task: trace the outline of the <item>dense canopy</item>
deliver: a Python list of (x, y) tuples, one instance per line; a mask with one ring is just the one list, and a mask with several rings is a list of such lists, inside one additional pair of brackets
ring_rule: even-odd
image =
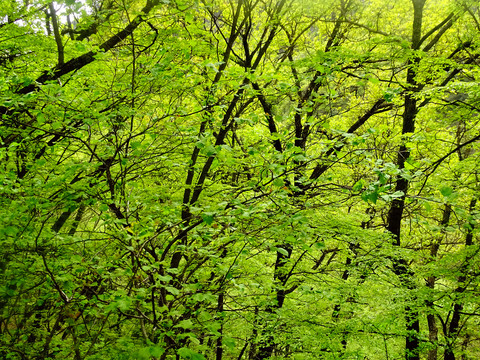
[(478, 232), (480, 169), (480, 9), (476, 0), (60, 0), (0, 0), (0, 359), (150, 359), (233, 360), (294, 359), (447, 360), (480, 358), (480, 236)]

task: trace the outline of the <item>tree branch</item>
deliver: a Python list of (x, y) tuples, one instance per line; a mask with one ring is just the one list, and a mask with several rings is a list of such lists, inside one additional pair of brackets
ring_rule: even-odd
[(446, 19), (445, 19), (429, 31), (420, 39), (420, 45), (427, 39), (435, 32), (440, 29), (452, 19), (454, 15), (453, 11), (452, 13), (449, 14)]
[(62, 66), (64, 63), (64, 48), (62, 42), (61, 35), (59, 30), (59, 26), (53, 2), (52, 1), (49, 5), (49, 14), (52, 20), (53, 29), (55, 41), (57, 46), (58, 58), (58, 65), (56, 66)]
[[(345, 132), (350, 134), (354, 132), (359, 128), (372, 116), (378, 113), (390, 110), (394, 104), (386, 103), (384, 98), (379, 98), (374, 104), (366, 113), (362, 116)], [(321, 176), (330, 166), (326, 164), (318, 164), (313, 171), (310, 177), (310, 180), (314, 180)], [(335, 144), (325, 153), (326, 157), (330, 156), (333, 152), (341, 150), (344, 146), (344, 144)]]
[[(89, 51), (89, 52), (72, 59), (65, 63), (50, 70), (44, 72), (41, 76), (37, 78), (35, 82), (18, 90), (16, 94), (26, 94), (36, 90), (39, 84), (44, 84), (49, 81), (56, 80), (64, 75), (82, 68), (95, 60), (95, 56), (100, 52), (94, 51)], [(127, 38), (141, 23), (145, 21), (145, 15), (149, 13), (159, 2), (159, 0), (155, 0), (151, 1), (149, 0), (141, 12), (144, 13), (137, 16), (122, 30), (108, 39), (108, 40), (99, 46), (100, 50), (107, 52), (119, 43)]]

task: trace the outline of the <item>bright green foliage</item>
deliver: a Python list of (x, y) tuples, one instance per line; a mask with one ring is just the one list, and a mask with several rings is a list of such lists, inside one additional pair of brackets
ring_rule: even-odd
[(478, 196), (479, 192), (480, 88), (480, 12), (476, 1), (436, 0), (363, 1), (359, 0), (299, 0), (255, 1), (247, 0), (165, 1), (153, 0), (41, 2), (0, 0), (0, 355), (1, 359), (296, 359), (476, 359), (480, 356)]

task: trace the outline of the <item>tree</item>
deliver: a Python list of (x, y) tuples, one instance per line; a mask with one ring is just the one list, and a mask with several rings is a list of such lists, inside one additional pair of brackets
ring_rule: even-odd
[(478, 353), (477, 143), (478, 139), (478, 10), (474, 2), (413, 0), (393, 3), (340, 0), (159, 2), (149, 0), (113, 2), (8, 2), (0, 31), (1, 125), (1, 275), (0, 353), (5, 359), (43, 359), (260, 359), (375, 358), (438, 359), (474, 358)]

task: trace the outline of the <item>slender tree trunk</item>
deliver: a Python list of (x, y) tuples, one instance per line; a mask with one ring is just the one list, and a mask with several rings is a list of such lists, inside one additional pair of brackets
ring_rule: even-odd
[[(349, 267), (351, 266), (352, 262), (352, 258), (349, 254), (346, 259), (345, 264), (345, 269), (342, 275), (342, 280), (346, 282), (350, 275)], [(333, 314), (332, 312), (332, 317), (336, 322), (339, 317), (342, 305), (341, 303), (337, 303), (334, 307)], [(370, 207), (366, 213), (370, 215), (370, 220), (361, 222), (361, 228), (366, 229), (369, 227), (370, 223), (373, 219), (374, 215)], [(347, 332), (344, 332), (341, 341), (342, 347), (341, 355), (342, 357), (347, 347)], [(349, 248), (355, 259), (357, 256), (358, 245), (354, 243), (350, 243)], [(366, 279), (366, 275), (361, 275), (359, 281), (360, 284)]]
[[(428, 353), (427, 360), (437, 360), (438, 356), (438, 329), (434, 312), (434, 303), (430, 300), (426, 300), (426, 307), (431, 310), (427, 315), (427, 323), (429, 331), (429, 340), (433, 347)], [(430, 255), (433, 262), (437, 256), (438, 252), (442, 239), (444, 235), (444, 229), (448, 224), (450, 219), (451, 213), (452, 208), (450, 204), (446, 204), (444, 208), (443, 215), (440, 225), (442, 228), (442, 234), (438, 238), (433, 240), (431, 244), (430, 251)], [(427, 287), (433, 291), (435, 287), (436, 279), (435, 275), (430, 275), (426, 281)]]
[[(419, 89), (416, 79), (415, 64), (420, 60), (414, 57), (409, 63), (409, 68), (407, 72), (407, 83), (410, 91), (405, 96), (402, 131), (402, 135), (414, 133), (415, 129), (415, 121), (418, 110), (417, 100), (414, 93)], [(409, 184), (408, 180), (399, 176), (396, 181), (395, 191), (404, 193), (401, 197), (392, 201), (387, 218), (387, 229), (392, 235), (396, 246), (401, 247), (401, 225), (403, 214), (405, 207), (405, 200)], [(405, 342), (405, 360), (419, 360), (419, 334), (420, 324), (418, 311), (413, 304), (415, 299), (413, 295), (409, 299), (410, 304), (405, 304), (405, 318), (407, 335)], [(421, 43), (423, 8), (426, 0), (412, 0), (414, 11), (414, 15), (412, 33), (412, 42), (411, 46), (412, 50), (419, 50)], [(393, 259), (393, 268), (395, 273), (399, 278), (405, 288), (410, 292), (415, 290), (416, 286), (412, 279), (414, 274), (404, 259), (397, 257)], [(398, 150), (397, 165), (400, 170), (405, 169), (405, 163), (410, 155), (410, 149), (403, 142)]]
[(61, 36), (58, 22), (55, 8), (53, 3), (52, 1), (49, 5), (50, 16), (52, 20), (53, 29), (55, 41), (56, 41), (58, 56), (58, 66), (62, 66), (64, 63), (64, 49)]
[[(291, 255), (293, 249), (291, 245), (287, 244), (282, 244), (283, 248), (287, 251), (287, 255), (278, 251), (274, 271), (274, 282), (278, 287), (276, 291), (276, 302), (268, 306), (264, 311), (268, 314), (274, 314), (276, 310), (282, 308), (287, 292), (284, 288), (288, 280), (289, 275), (285, 267)], [(259, 345), (258, 351), (254, 360), (262, 360), (267, 359), (272, 355), (274, 348), (274, 336), (268, 332), (266, 332), (262, 341)]]
[[(216, 360), (222, 360), (223, 356), (223, 344), (222, 346), (223, 338), (223, 320), (224, 319), (220, 320), (220, 330), (219, 328), (220, 335), (217, 339), (216, 346)], [(224, 309), (224, 295), (221, 291), (218, 297), (217, 309), (218, 313), (222, 313)]]
[[(428, 314), (427, 316), (427, 320), (429, 332), (429, 339), (430, 343), (435, 347), (429, 350), (427, 359), (430, 360), (437, 360), (438, 346), (437, 347), (438, 337), (438, 328), (436, 324), (435, 314)], [(429, 304), (426, 305), (429, 306)]]
[[(463, 309), (463, 305), (459, 296), (465, 292), (467, 287), (467, 278), (468, 268), (472, 259), (471, 255), (467, 253), (467, 256), (462, 267), (458, 281), (459, 285), (455, 290), (456, 297), (453, 310), (452, 318), (450, 322), (446, 336), (446, 341), (447, 345), (444, 354), (444, 360), (455, 360), (456, 358), (453, 349), (453, 345), (460, 329), (461, 313)], [(474, 224), (473, 220), (469, 220), (465, 242), (466, 249), (471, 248), (473, 244), (473, 236)], [(471, 200), (469, 208), (471, 215), (474, 210), (477, 202), (475, 198)]]

